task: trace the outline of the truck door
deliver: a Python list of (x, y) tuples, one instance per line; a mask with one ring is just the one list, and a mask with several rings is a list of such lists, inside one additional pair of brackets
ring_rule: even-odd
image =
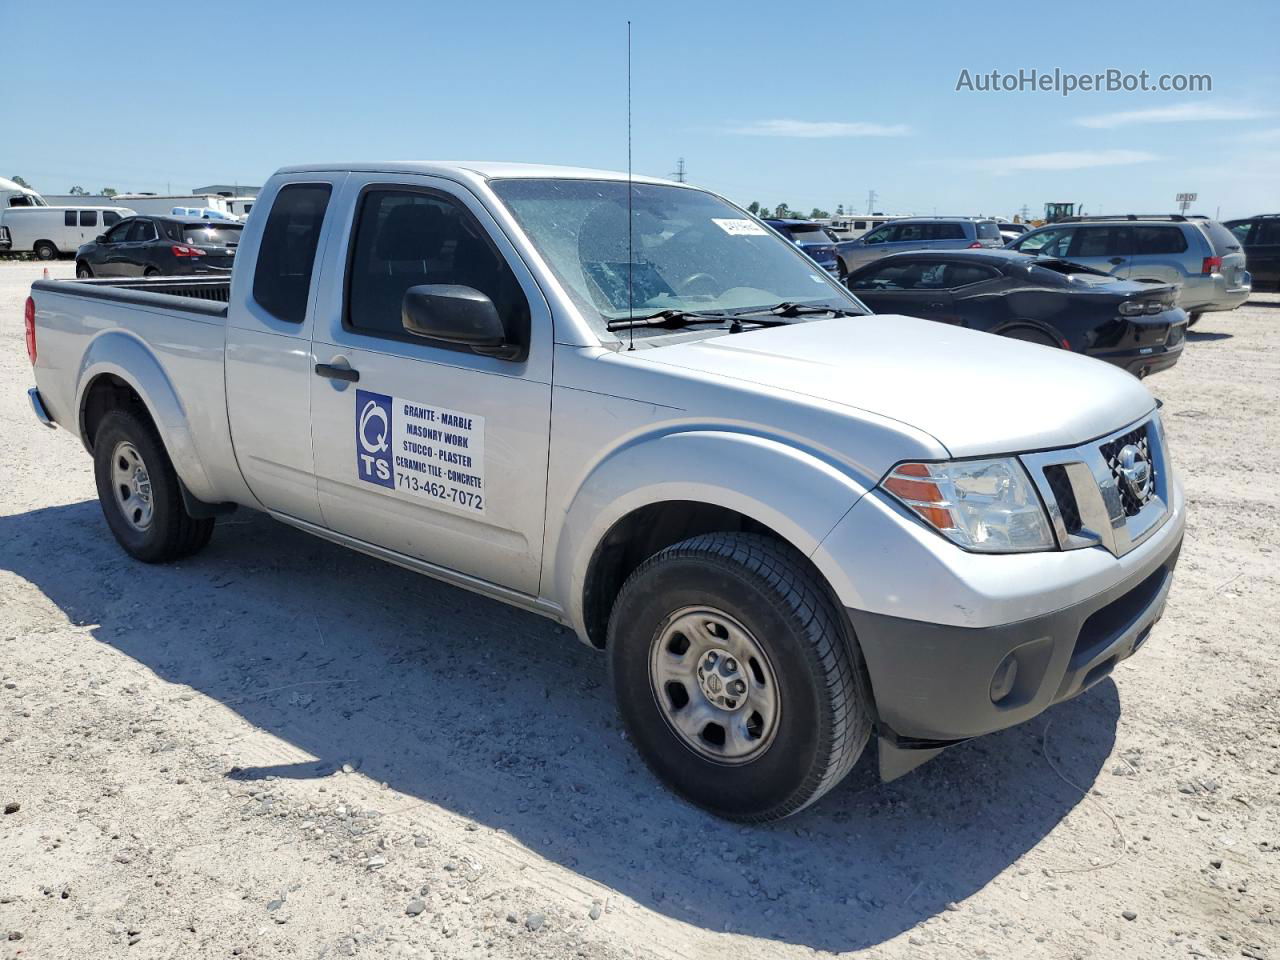
[[(531, 595), (537, 592), (543, 538), (550, 417), (552, 333), (550, 311), (534, 281), (482, 203), (463, 187), (438, 178), (353, 174), (343, 189), (342, 208), (354, 213), (344, 238), (327, 251), (322, 312), (317, 315), (313, 348), (316, 369), (311, 381), (312, 428), (320, 505), (326, 526), (337, 533), (431, 565)], [(423, 284), (455, 284), (479, 290), (493, 300), (511, 340), (527, 345), (526, 356), (504, 360), (405, 332), (400, 311), (406, 289)]]
[(270, 511), (316, 524), (323, 522), (317, 499), (310, 426), (310, 386), (314, 375), (310, 349), (318, 272), (315, 268), (322, 251), (331, 198), (345, 174), (296, 175), (280, 185), (273, 195), (264, 196), (264, 229), (251, 232), (237, 254), (242, 261), (232, 276), (225, 359), (228, 414), (238, 466), (253, 495)]

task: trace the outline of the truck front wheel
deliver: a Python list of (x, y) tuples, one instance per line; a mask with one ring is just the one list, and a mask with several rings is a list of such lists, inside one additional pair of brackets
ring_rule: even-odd
[(153, 563), (172, 561), (193, 554), (205, 546), (212, 535), (214, 520), (192, 518), (185, 509), (176, 473), (154, 426), (147, 420), (128, 410), (113, 410), (103, 417), (94, 441), (95, 478), (101, 506), (110, 531), (128, 554), (144, 562)]
[(744, 822), (765, 822), (795, 813), (824, 795), (849, 772), (870, 738), (871, 718), (863, 671), (856, 645), (840, 622), (838, 610), (802, 556), (787, 545), (763, 535), (722, 533), (698, 536), (665, 549), (643, 563), (625, 582), (611, 614), (608, 639), (611, 675), (622, 719), (642, 756), (654, 772), (680, 795), (720, 816)]

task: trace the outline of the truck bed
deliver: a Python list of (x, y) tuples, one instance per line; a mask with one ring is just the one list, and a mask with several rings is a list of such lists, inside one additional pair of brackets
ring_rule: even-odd
[(73, 280), (43, 280), (33, 283), (33, 290), (105, 300), (131, 305), (161, 307), (226, 318), (230, 287), (230, 277), (175, 277)]

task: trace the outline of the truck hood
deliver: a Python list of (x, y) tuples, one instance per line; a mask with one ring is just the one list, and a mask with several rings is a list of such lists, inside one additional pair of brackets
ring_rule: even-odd
[(1076, 445), (1121, 428), (1152, 411), (1155, 399), (1135, 377), (1109, 364), (1065, 351), (905, 316), (875, 315), (863, 317), (828, 319), (653, 348), (643, 353), (646, 360), (752, 385), (757, 389), (784, 391), (892, 418), (932, 435), (955, 457), (994, 455)]

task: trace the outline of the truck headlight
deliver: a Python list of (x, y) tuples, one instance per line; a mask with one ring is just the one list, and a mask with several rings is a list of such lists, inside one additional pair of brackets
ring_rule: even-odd
[(1036, 551), (1054, 549), (1055, 541), (1046, 515), (1036, 491), (1021, 464), (1014, 457), (937, 463), (904, 463), (894, 467), (879, 486), (918, 515), (929, 525), (964, 549), (978, 552), (999, 553)]

